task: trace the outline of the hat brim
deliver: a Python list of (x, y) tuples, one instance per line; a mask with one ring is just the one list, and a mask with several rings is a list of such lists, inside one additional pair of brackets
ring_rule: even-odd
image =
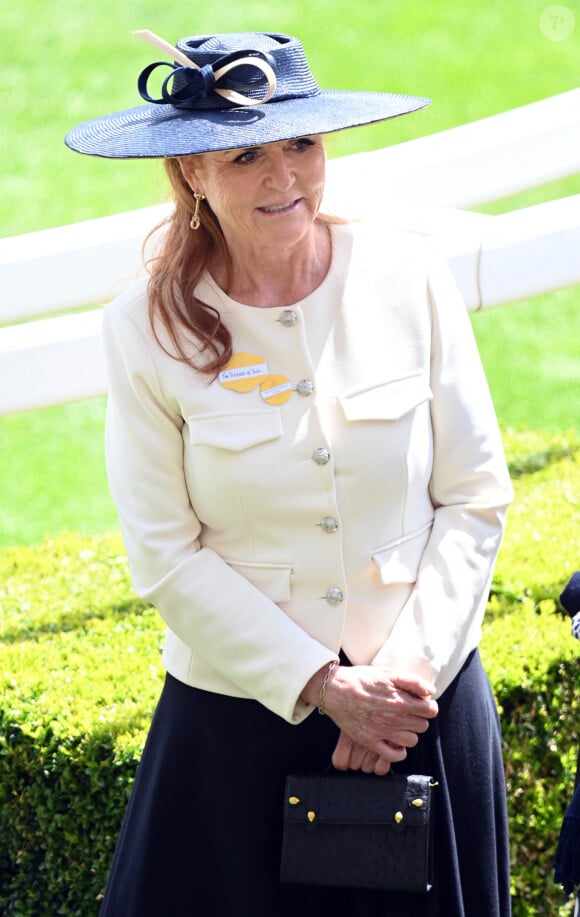
[(165, 158), (246, 147), (315, 134), (324, 134), (382, 121), (421, 109), (431, 103), (428, 98), (395, 94), (323, 90), (318, 94), (310, 97), (277, 101), (258, 106), (208, 110), (178, 108), (170, 105), (143, 105), (82, 123), (66, 134), (65, 142), (71, 149), (84, 154), (108, 158)]

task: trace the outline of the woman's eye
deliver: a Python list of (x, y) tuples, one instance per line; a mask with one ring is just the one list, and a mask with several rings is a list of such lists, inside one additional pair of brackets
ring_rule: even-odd
[(314, 141), (309, 138), (301, 138), (296, 141), (294, 145), (297, 150), (301, 151), (306, 149), (314, 145)]
[(256, 155), (255, 151), (248, 150), (242, 153), (233, 160), (237, 163), (243, 163), (241, 164), (248, 163), (254, 161)]

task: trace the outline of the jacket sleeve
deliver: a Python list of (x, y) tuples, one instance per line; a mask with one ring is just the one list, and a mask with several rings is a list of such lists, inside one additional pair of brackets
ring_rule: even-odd
[(118, 302), (105, 311), (103, 332), (109, 379), (109, 396), (106, 437), (107, 464), (110, 486), (117, 509), (136, 593), (156, 607), (170, 628), (204, 663), (240, 690), (241, 694), (256, 699), (289, 722), (298, 723), (313, 710), (298, 698), (309, 678), (336, 654), (312, 638), (257, 588), (212, 551), (200, 544), (201, 525), (190, 503), (183, 468), (182, 416), (162, 388), (146, 334)]
[(395, 668), (410, 669), (435, 681), (438, 696), (448, 687), (479, 640), (496, 557), (501, 543), (506, 509), (513, 495), (494, 409), (467, 312), (446, 263), (434, 260), (429, 269), (428, 290), (432, 327), (430, 383), (432, 391), (431, 411), (434, 453), (430, 489), (434, 510), (434, 521), (430, 537), (421, 560), (415, 585), (387, 640), (372, 662)]

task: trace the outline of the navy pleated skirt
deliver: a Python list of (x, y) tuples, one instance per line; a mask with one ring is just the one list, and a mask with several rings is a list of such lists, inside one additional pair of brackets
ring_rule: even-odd
[(287, 773), (325, 770), (337, 740), (337, 730), (331, 719), (314, 714), (297, 727), (286, 723), (255, 701), (232, 698), (191, 688), (167, 676), (140, 764), (113, 861), (100, 917), (371, 917), (510, 917), (507, 817), (499, 722), (490, 687), (476, 650), (439, 701), (439, 713), (397, 770), (432, 775), (437, 779), (434, 842), (434, 884), (426, 895), (279, 885), (278, 876), (281, 844), (284, 779)]

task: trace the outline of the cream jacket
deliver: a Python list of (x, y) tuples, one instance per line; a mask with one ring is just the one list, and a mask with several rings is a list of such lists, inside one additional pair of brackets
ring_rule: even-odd
[[(377, 233), (362, 226), (333, 226), (333, 257), (330, 272), (317, 291), (290, 308), (257, 308), (233, 302), (207, 277), (198, 288), (199, 298), (218, 309), (233, 335), (236, 360), (255, 367), (241, 372), (251, 390), (239, 391), (239, 370), (212, 381), (162, 351), (149, 326), (146, 282), (136, 285), (107, 308), (104, 328), (110, 380), (107, 438), (108, 471), (137, 593), (156, 606), (168, 625), (164, 664), (177, 679), (206, 690), (256, 699), (289, 722), (299, 722), (312, 710), (298, 698), (307, 680), (342, 648), (354, 664), (381, 664), (434, 678), (439, 694), (448, 686), (479, 639), (482, 618), (511, 489), (495, 415), (466, 312), (445, 263), (430, 259), (424, 242), (399, 232)], [(279, 405), (275, 393), (286, 378), (292, 384)]]

